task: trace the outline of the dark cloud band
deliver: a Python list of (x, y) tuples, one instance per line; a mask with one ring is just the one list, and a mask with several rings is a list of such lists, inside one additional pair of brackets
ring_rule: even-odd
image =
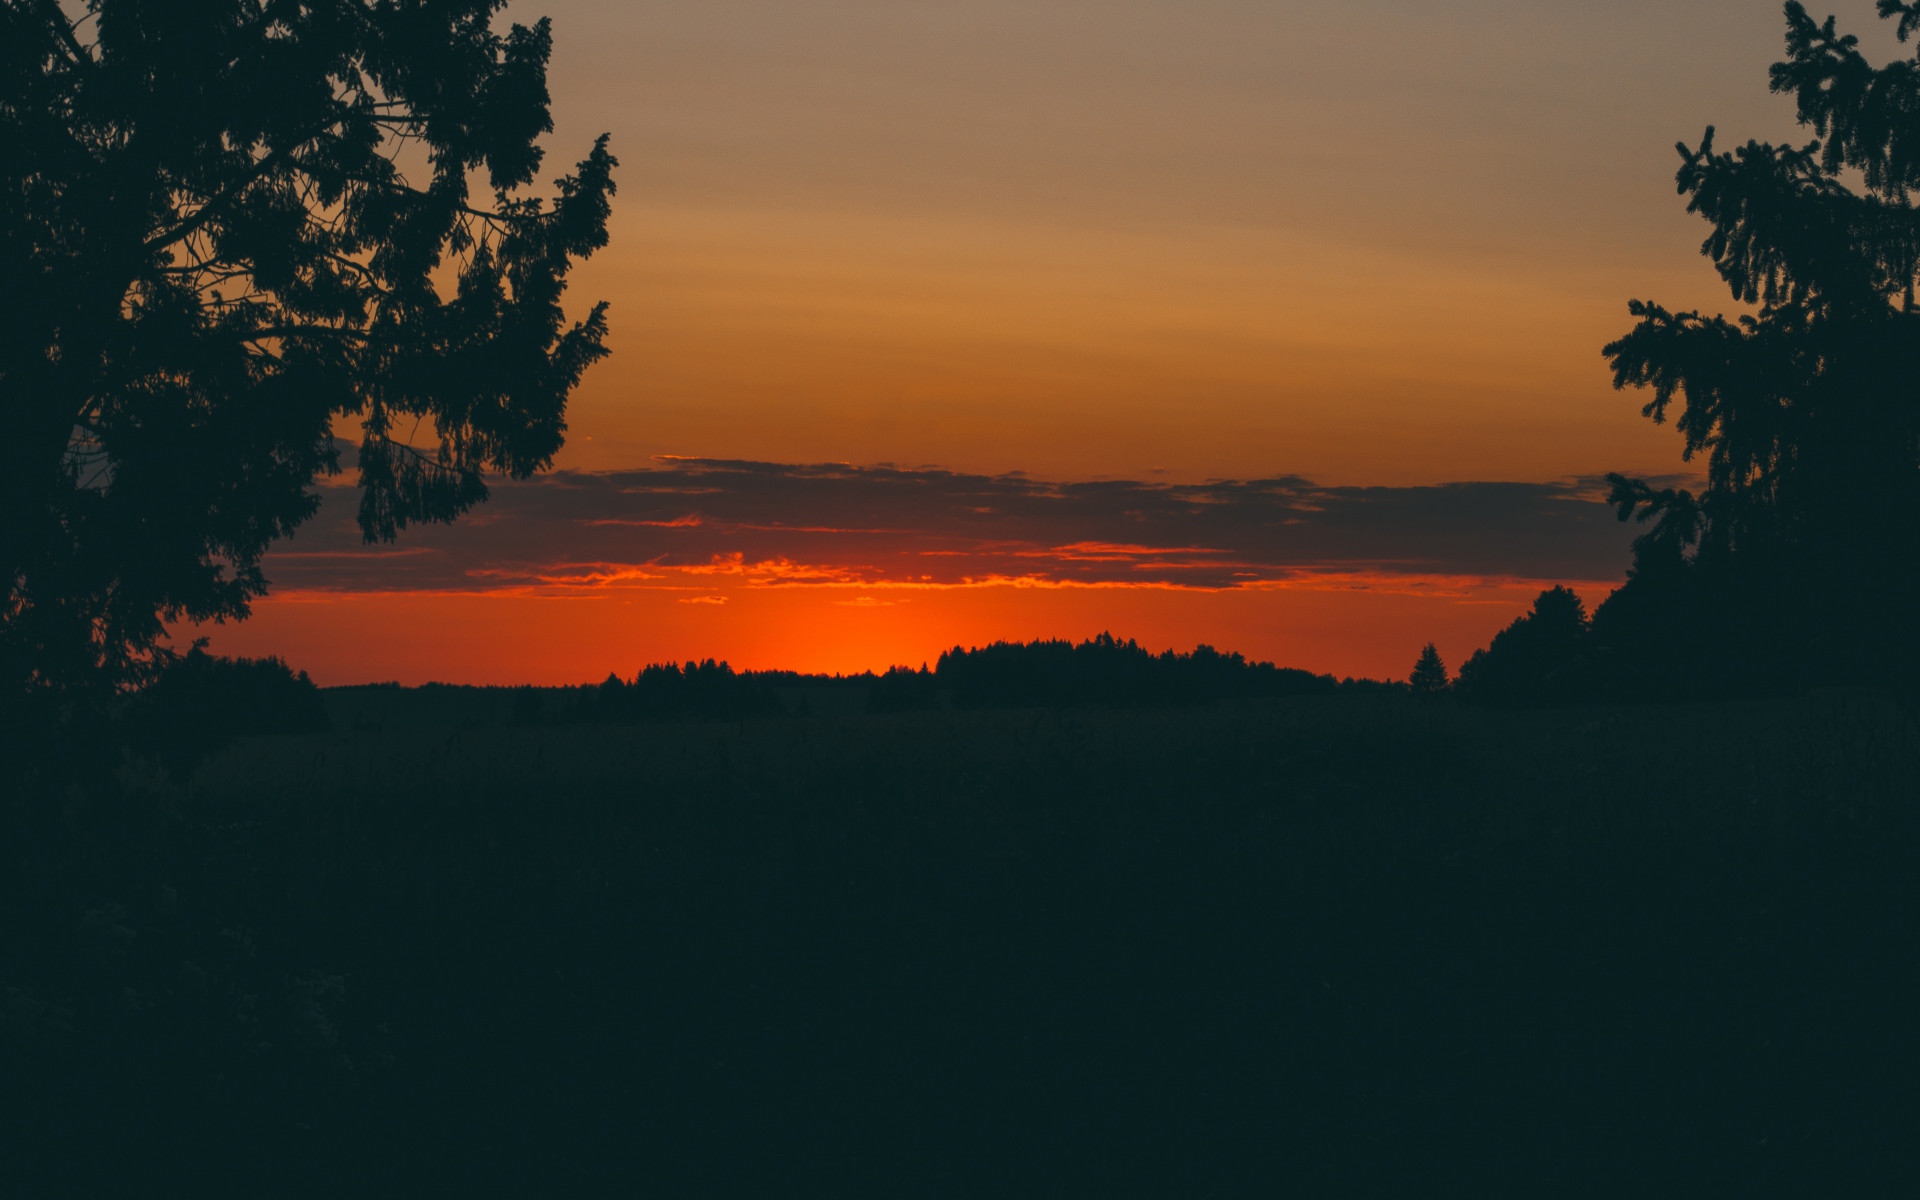
[(1595, 479), (1540, 483), (1460, 483), (1418, 487), (1322, 487), (1295, 476), (1176, 485), (1133, 481), (1057, 482), (888, 466), (796, 465), (709, 459), (663, 459), (651, 468), (603, 473), (557, 472), (520, 483), (496, 482), (490, 502), (454, 526), (409, 529), (395, 546), (363, 546), (353, 519), (354, 491), (330, 488), (318, 518), (269, 557), (268, 573), (278, 588), (364, 591), (553, 588), (690, 583), (701, 577), (731, 576), (756, 586), (946, 587), (1013, 582), (1034, 586), (1229, 588), (1266, 586), (1318, 576), (1427, 576), (1603, 581), (1622, 577), (1635, 529), (1617, 522)]

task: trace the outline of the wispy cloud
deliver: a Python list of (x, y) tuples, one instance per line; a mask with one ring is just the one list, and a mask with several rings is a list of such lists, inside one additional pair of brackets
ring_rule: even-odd
[(646, 520), (619, 518), (582, 519), (581, 523), (589, 527), (626, 526), (656, 528), (697, 528), (704, 523), (703, 519), (695, 513), (669, 520)]

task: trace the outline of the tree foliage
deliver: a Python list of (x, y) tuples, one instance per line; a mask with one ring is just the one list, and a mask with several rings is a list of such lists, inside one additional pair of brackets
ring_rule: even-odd
[(1565, 703), (1586, 697), (1585, 657), (1591, 625), (1580, 596), (1568, 588), (1557, 586), (1540, 593), (1529, 611), (1495, 636), (1487, 648), (1475, 651), (1461, 667), (1457, 687), (1460, 696), (1476, 703), (1498, 706)]
[[(1817, 23), (1798, 1), (1785, 4), (1787, 58), (1771, 67), (1772, 89), (1795, 98), (1799, 120), (1817, 136), (1800, 147), (1752, 141), (1725, 151), (1710, 126), (1697, 147), (1681, 143), (1677, 189), (1712, 228), (1701, 248), (1745, 312), (1731, 318), (1633, 301), (1634, 329), (1604, 349), (1618, 386), (1650, 389), (1643, 413), (1657, 422), (1673, 419), (1687, 459), (1705, 458), (1706, 486), (1700, 495), (1610, 476), (1620, 516), (1654, 523), (1637, 543), (1634, 577), (1595, 616), (1599, 633), (1651, 669), (1669, 662), (1677, 643), (1694, 648), (1708, 674), (1738, 672), (1737, 658), (1782, 651), (1800, 682), (1874, 676), (1914, 650), (1900, 611), (1913, 585), (1920, 540), (1920, 319), (1913, 297), (1920, 266), (1920, 219), (1911, 198), (1920, 181), (1920, 58), (1873, 67), (1831, 18)], [(1879, 0), (1902, 42), (1920, 28), (1920, 5)], [(1720, 631), (1742, 629), (1744, 648), (1735, 649)], [(1678, 639), (1662, 625), (1687, 627)]]
[(570, 324), (560, 304), (570, 266), (605, 244), (614, 162), (603, 135), (549, 200), (528, 192), (543, 164), (550, 23), (495, 28), (496, 0), (0, 0), (0, 287), (8, 301), (0, 332), (5, 598), (0, 607), (0, 669), (11, 692), (122, 685), (151, 667), (169, 621), (238, 619), (265, 589), (261, 554), (316, 511), (315, 477), (339, 471), (335, 422), (358, 427), (359, 522), (368, 540), (391, 539), (411, 522), (450, 520), (486, 497), (485, 472), (522, 477), (547, 465), (563, 442), (565, 401), (586, 368), (605, 353), (605, 304)]

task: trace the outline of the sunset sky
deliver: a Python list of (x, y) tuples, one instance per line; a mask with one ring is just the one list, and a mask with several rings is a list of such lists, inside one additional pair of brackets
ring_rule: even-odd
[[(721, 657), (737, 667), (851, 671), (932, 660), (952, 644), (1112, 631), (1160, 649), (1204, 643), (1335, 674), (1403, 675), (1428, 639), (1455, 665), (1551, 582), (1572, 582), (1595, 603), (1624, 575), (1631, 536), (1597, 500), (1602, 473), (1681, 474), (1677, 435), (1638, 416), (1642, 397), (1612, 392), (1599, 347), (1627, 329), (1630, 297), (1727, 311), (1727, 295), (1697, 250), (1705, 229), (1673, 192), (1674, 143), (1716, 123), (1723, 141), (1806, 139), (1765, 81), (1784, 27), (1774, 0), (1302, 2), (1287, 0), (920, 1), (916, 0), (523, 0), (510, 19), (554, 18), (552, 176), (607, 130), (622, 164), (610, 247), (575, 273), (571, 306), (611, 300), (612, 353), (579, 388), (556, 474), (511, 487), (454, 528), (408, 531), (394, 547), (362, 548), (351, 528), (352, 492), (333, 488), (320, 517), (267, 559), (275, 590), (248, 623), (213, 631), (216, 650), (284, 656), (326, 685), (370, 680), (575, 683), (658, 660)], [(1830, 5), (1879, 60), (1897, 53), (1870, 0)]]

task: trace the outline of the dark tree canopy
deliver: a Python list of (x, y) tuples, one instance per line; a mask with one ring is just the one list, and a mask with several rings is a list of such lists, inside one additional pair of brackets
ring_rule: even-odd
[[(1920, 218), (1911, 199), (1920, 182), (1920, 58), (1872, 67), (1851, 37), (1791, 1), (1785, 5), (1787, 58), (1771, 67), (1771, 88), (1792, 97), (1816, 139), (1797, 147), (1756, 142), (1721, 151), (1710, 126), (1697, 147), (1680, 144), (1679, 191), (1712, 228), (1702, 248), (1746, 313), (1731, 319), (1634, 301), (1638, 326), (1605, 349), (1617, 386), (1652, 389), (1643, 413), (1659, 422), (1673, 416), (1688, 459), (1705, 458), (1706, 487), (1700, 496), (1614, 475), (1613, 499), (1623, 516), (1655, 521), (1637, 545), (1634, 577), (1595, 616), (1599, 638), (1654, 672), (1688, 646), (1712, 675), (1742, 674), (1740, 659), (1779, 654), (1799, 682), (1877, 677), (1914, 652), (1905, 613), (1920, 554), (1920, 325), (1913, 298), (1920, 267)], [(1903, 42), (1920, 26), (1920, 4), (1878, 0)]]
[(0, 444), (6, 595), (0, 614), (0, 663), (8, 690), (123, 684), (149, 664), (169, 621), (241, 618), (264, 588), (261, 554), (316, 511), (315, 477), (338, 471), (333, 423), (357, 424), (361, 527), (369, 540), (390, 539), (410, 522), (449, 520), (485, 498), (484, 472), (523, 477), (547, 465), (563, 442), (565, 401), (586, 368), (604, 354), (605, 304), (570, 324), (560, 306), (569, 267), (605, 244), (614, 162), (603, 135), (549, 200), (525, 193), (543, 166), (537, 139), (551, 129), (545, 76), (551, 41), (548, 21), (495, 29), (496, 0), (0, 0), (0, 388), (7, 423)]
[(1590, 623), (1580, 596), (1566, 587), (1555, 587), (1539, 593), (1530, 612), (1496, 635), (1488, 647), (1474, 652), (1461, 667), (1456, 687), (1460, 695), (1472, 702), (1496, 706), (1567, 703), (1586, 698), (1587, 675), (1584, 669)]

